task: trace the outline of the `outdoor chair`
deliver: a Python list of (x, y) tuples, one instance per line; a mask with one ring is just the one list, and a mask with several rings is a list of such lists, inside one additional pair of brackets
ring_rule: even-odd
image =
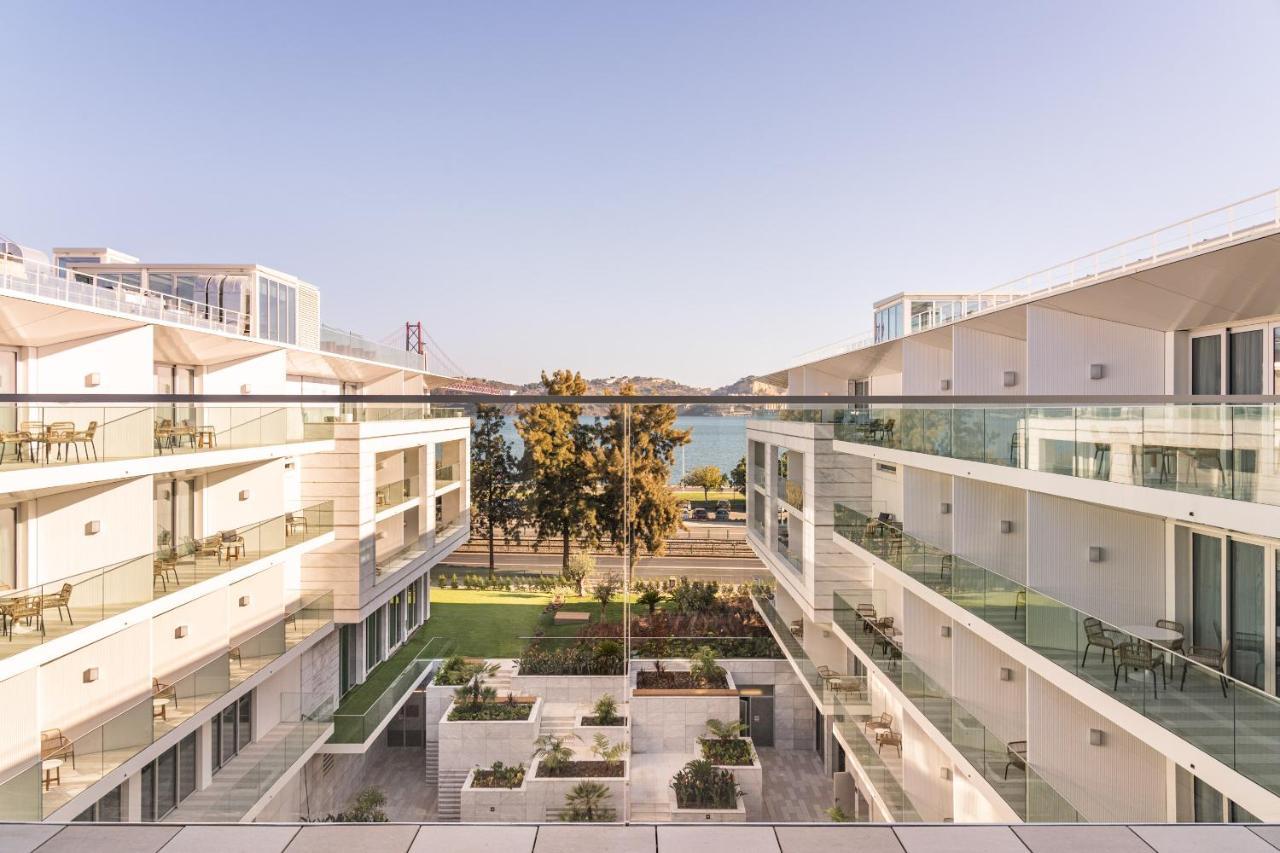
[(98, 421), (90, 421), (85, 430), (75, 432), (71, 437), (71, 441), (76, 445), (77, 451), (77, 459), (79, 459), (79, 451), (82, 446), (84, 448), (86, 461), (92, 455), (93, 460), (97, 461), (98, 457), (94, 441), (98, 425)]
[(898, 752), (899, 757), (901, 757), (902, 751), (902, 734), (891, 729), (886, 729), (876, 732), (877, 755), (879, 754), (885, 745), (893, 746)]
[(19, 432), (24, 433), (29, 436), (29, 448), (31, 451), (31, 461), (37, 461), (39, 453), (39, 448), (43, 445), (45, 437), (45, 424), (41, 421), (27, 421), (19, 423)]
[(153, 677), (152, 684), (153, 698), (169, 698), (177, 709), (177, 697), (176, 690), (172, 684), (162, 682), (157, 678)]
[(286, 516), (286, 535), (293, 535), (299, 532), (308, 533), (308, 521), (303, 513), (289, 512)]
[(45, 461), (48, 462), (53, 454), (55, 447), (57, 448), (57, 459), (70, 462), (70, 450), (75, 447), (77, 455), (77, 461), (79, 461), (79, 447), (73, 443), (76, 432), (74, 423), (67, 421), (58, 421), (50, 424), (44, 435), (45, 453)]
[(1158, 689), (1156, 681), (1157, 672), (1163, 679), (1165, 674), (1164, 667), (1165, 657), (1162, 652), (1156, 652), (1149, 642), (1136, 641), (1123, 644), (1119, 649), (1119, 663), (1116, 668), (1113, 690), (1117, 689), (1122, 670), (1127, 684), (1129, 679), (1129, 672), (1133, 670), (1151, 673), (1153, 692), (1158, 700)]
[(69, 760), (75, 769), (75, 754), (74, 743), (61, 732), (60, 728), (53, 728), (41, 732), (41, 751), (40, 756), (42, 761), (59, 759), (64, 760)]
[(802, 620), (793, 620), (789, 625), (789, 630), (792, 635), (798, 639), (802, 639), (804, 633)]
[(67, 622), (74, 625), (70, 612), (69, 603), (74, 586), (68, 582), (63, 584), (59, 592), (54, 594), (47, 594), (40, 596), (40, 610), (56, 609), (61, 622), (65, 610)]
[[(1180, 622), (1172, 620), (1162, 619), (1157, 619), (1155, 623), (1156, 627), (1174, 631), (1185, 636), (1186, 630), (1184, 625)], [(1184, 640), (1180, 638), (1163, 645), (1170, 650), (1181, 654), (1183, 648)]]
[(158, 579), (161, 581), (163, 589), (167, 592), (167, 577), (172, 574), (176, 586), (180, 586), (180, 582), (176, 566), (176, 556), (170, 553), (156, 557), (153, 564), (153, 584)]
[(878, 718), (871, 718), (864, 723), (864, 732), (869, 733), (892, 728), (894, 718), (892, 714), (888, 712), (882, 712)]
[(856, 612), (863, 621), (862, 629), (864, 633), (870, 633), (872, 625), (877, 617), (877, 611), (873, 604), (860, 604), (856, 606)]
[(1085, 665), (1090, 648), (1095, 646), (1100, 648), (1104, 664), (1107, 650), (1112, 650), (1113, 668), (1116, 664), (1116, 652), (1124, 642), (1104, 628), (1100, 619), (1089, 617), (1084, 619), (1083, 624), (1086, 636), (1086, 646), (1082, 657), (1081, 666)]
[(1006, 752), (1007, 758), (1007, 762), (1004, 771), (1003, 778), (1007, 780), (1010, 767), (1016, 767), (1026, 772), (1026, 764), (1027, 741), (1023, 740), (1009, 742)]
[(45, 633), (41, 607), (38, 597), (26, 597), (11, 606), (8, 613), (8, 621), (7, 625), (10, 643), (13, 639), (14, 628), (19, 620), (26, 619), (28, 624), (35, 618), (42, 635)]
[(1015, 591), (1015, 607), (1013, 617), (1016, 622), (1018, 619), (1018, 615), (1020, 608), (1025, 616), (1027, 601), (1027, 593), (1025, 589)]
[(3, 464), (6, 453), (10, 446), (14, 447), (17, 461), (23, 461), (23, 450), (25, 446), (31, 461), (34, 461), (34, 448), (32, 435), (28, 432), (19, 430), (15, 431), (0, 432), (0, 464)]
[(1225, 675), (1225, 665), (1230, 653), (1230, 641), (1228, 640), (1220, 650), (1206, 647), (1191, 646), (1183, 656), (1181, 678), (1179, 687), (1180, 691), (1184, 690), (1189, 662), (1194, 662), (1206, 668), (1220, 673), (1219, 679), (1224, 699), (1227, 695), (1228, 680)]

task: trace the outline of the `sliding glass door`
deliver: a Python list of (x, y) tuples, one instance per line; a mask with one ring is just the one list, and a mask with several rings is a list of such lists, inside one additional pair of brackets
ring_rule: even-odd
[(1220, 333), (1191, 338), (1191, 394), (1196, 395), (1217, 395), (1221, 393), (1222, 353), (1222, 336)]
[(1260, 545), (1231, 540), (1229, 577), (1230, 671), (1238, 679), (1261, 689), (1265, 689), (1265, 605), (1266, 550)]
[(1193, 535), (1192, 568), (1192, 615), (1191, 630), (1192, 644), (1198, 649), (1220, 649), (1222, 645), (1222, 540), (1217, 537), (1197, 532)]

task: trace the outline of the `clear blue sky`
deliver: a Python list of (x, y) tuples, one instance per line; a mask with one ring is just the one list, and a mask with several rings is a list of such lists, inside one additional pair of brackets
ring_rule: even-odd
[(541, 368), (572, 367), (592, 376), (645, 373), (711, 386), (781, 366), (796, 353), (869, 327), (872, 300), (905, 289), (980, 289), (1159, 225), (1280, 184), (1280, 3), (1254, 0), (1211, 2), (727, 2), (78, 3), (6, 2), (0, 68), (7, 111), (0, 139), (0, 232), (28, 245), (110, 245), (155, 261), (256, 261), (297, 274), (321, 287), (326, 321), (380, 337), (415, 318), (472, 374), (525, 382)]

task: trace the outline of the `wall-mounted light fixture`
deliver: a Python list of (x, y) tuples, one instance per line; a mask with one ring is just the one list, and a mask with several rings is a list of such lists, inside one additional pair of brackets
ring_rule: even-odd
[(249, 489), (239, 490), (238, 499), (241, 501), (247, 501), (250, 497), (251, 493)]
[(99, 669), (96, 667), (91, 667), (84, 670), (82, 676), (82, 680), (85, 684), (96, 682), (99, 677)]
[(942, 767), (940, 770), (940, 778), (945, 781), (950, 781), (953, 775), (951, 767)]
[(1105, 555), (1104, 547), (1099, 546), (1089, 546), (1089, 561), (1093, 563), (1099, 563), (1104, 561)]
[(99, 533), (101, 529), (101, 524), (99, 520), (91, 520), (85, 523), (84, 528), (85, 535), (95, 535)]
[(100, 374), (96, 372), (86, 374), (84, 381), (86, 387), (99, 387), (101, 380)]
[(174, 635), (175, 639), (184, 639), (188, 634), (188, 626), (184, 625), (180, 625), (174, 629)]
[(251, 393), (252, 389), (250, 384), (247, 383), (240, 386), (240, 393), (243, 395), (247, 395)]
[(940, 390), (945, 391), (951, 390), (952, 383), (950, 379), (942, 379), (940, 382)]
[(940, 503), (940, 514), (947, 515), (951, 513), (952, 506), (950, 502), (944, 502), (946, 501)]
[(1103, 746), (1105, 742), (1105, 734), (1103, 730), (1094, 728), (1089, 729), (1089, 744), (1092, 746)]
[(999, 670), (999, 679), (1004, 682), (1011, 682), (1013, 679), (1013, 670), (1008, 667), (1001, 667)]
[(951, 626), (944, 625), (940, 627), (940, 636), (944, 638), (950, 638), (952, 635), (952, 630)]
[(238, 602), (238, 606), (242, 608), (250, 605), (251, 599), (249, 595), (244, 595), (239, 597)]
[(1105, 365), (1098, 363), (1090, 364), (1090, 380), (1102, 380), (1105, 376)]
[(285, 463), (284, 468), (287, 470), (292, 470), (296, 467), (296, 463), (291, 460)]
[(1003, 376), (1003, 387), (1013, 387), (1017, 385), (1018, 379), (1017, 371), (1004, 371)]
[(1000, 532), (1003, 534), (1008, 534), (1013, 532), (1013, 520), (1000, 520)]

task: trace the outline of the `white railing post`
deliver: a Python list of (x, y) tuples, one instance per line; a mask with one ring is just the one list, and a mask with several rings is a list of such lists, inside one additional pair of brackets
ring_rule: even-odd
[(1228, 207), (1228, 238), (1234, 236), (1234, 224), (1235, 220), (1234, 211), (1234, 205)]

